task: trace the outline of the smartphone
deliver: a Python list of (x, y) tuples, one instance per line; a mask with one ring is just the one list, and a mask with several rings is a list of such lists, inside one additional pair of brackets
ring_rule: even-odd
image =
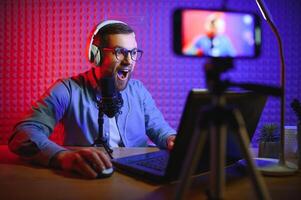
[(185, 56), (198, 57), (220, 57), (243, 58), (252, 58), (256, 57), (260, 54), (261, 36), (260, 21), (258, 15), (250, 12), (233, 11), (225, 10), (217, 10), (181, 8), (174, 11), (173, 16), (173, 47), (176, 54)]

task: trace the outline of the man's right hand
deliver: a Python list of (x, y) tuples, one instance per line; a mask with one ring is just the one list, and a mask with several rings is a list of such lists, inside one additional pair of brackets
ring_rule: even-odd
[(83, 148), (83, 149), (72, 151), (62, 151), (60, 152), (53, 158), (52, 163), (53, 166), (58, 167), (64, 170), (65, 171), (75, 171), (87, 178), (96, 178), (98, 173), (107, 168), (111, 168), (112, 164), (110, 160), (105, 153), (95, 148)]

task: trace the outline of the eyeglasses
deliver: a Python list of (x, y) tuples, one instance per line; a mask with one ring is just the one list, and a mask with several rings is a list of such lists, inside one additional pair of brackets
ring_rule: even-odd
[(107, 51), (112, 51), (114, 55), (115, 53), (116, 59), (121, 61), (122, 60), (129, 55), (127, 54), (130, 53), (131, 57), (132, 60), (135, 61), (139, 60), (142, 57), (143, 51), (136, 48), (132, 49), (133, 50), (128, 50), (124, 48), (118, 47), (114, 48), (102, 48), (102, 50)]

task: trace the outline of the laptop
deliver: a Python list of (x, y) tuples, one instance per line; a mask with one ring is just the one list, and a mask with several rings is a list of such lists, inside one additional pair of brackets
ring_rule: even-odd
[[(191, 140), (196, 127), (200, 124), (198, 119), (202, 113), (201, 111), (209, 107), (211, 103), (211, 96), (206, 90), (192, 89), (189, 93), (182, 114), (178, 129), (174, 147), (171, 151), (164, 150), (119, 158), (112, 160), (113, 165), (116, 170), (129, 175), (134, 176), (147, 181), (156, 182), (169, 182), (178, 180), (185, 159), (187, 155)], [(244, 119), (249, 138), (252, 138), (257, 126), (259, 120), (267, 99), (265, 95), (256, 94), (251, 92), (227, 92), (224, 94), (228, 106), (233, 106), (239, 109)], [(226, 165), (234, 164), (234, 163), (243, 158), (235, 131), (229, 128), (227, 133), (226, 150)], [(199, 163), (195, 172), (196, 175), (210, 170), (210, 137), (207, 136)]]

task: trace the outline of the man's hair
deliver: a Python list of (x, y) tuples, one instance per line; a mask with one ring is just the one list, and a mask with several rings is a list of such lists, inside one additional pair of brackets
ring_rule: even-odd
[(94, 45), (98, 46), (99, 47), (106, 47), (106, 46), (108, 43), (108, 35), (119, 34), (129, 34), (134, 32), (134, 30), (132, 28), (125, 24), (121, 23), (116, 23), (112, 24), (109, 24), (102, 27), (94, 37)]

